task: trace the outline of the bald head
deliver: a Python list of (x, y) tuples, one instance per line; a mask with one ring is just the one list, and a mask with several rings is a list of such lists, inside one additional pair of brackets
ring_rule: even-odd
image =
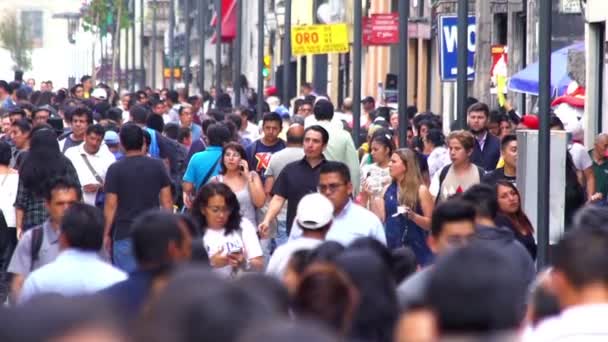
[(287, 144), (291, 146), (302, 146), (303, 142), (304, 134), (304, 126), (300, 124), (294, 123), (289, 128), (286, 133), (287, 139)]
[(342, 108), (344, 112), (348, 112), (352, 111), (353, 105), (353, 103), (352, 98), (348, 97), (344, 99), (343, 102)]

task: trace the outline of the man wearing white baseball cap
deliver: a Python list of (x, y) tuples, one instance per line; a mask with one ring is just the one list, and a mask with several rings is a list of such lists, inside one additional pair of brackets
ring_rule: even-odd
[(302, 234), (299, 238), (291, 240), (285, 244), (278, 247), (274, 252), (268, 264), (266, 273), (276, 277), (282, 277), (290, 259), (292, 254), (300, 250), (312, 250), (322, 243), (332, 224), (334, 208), (333, 203), (320, 193), (312, 193), (303, 197), (298, 204), (295, 220), (295, 224), (301, 229)]

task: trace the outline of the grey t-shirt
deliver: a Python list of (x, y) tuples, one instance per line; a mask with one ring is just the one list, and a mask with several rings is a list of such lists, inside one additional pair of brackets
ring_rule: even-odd
[(287, 164), (288, 164), (301, 159), (304, 157), (304, 153), (303, 148), (299, 147), (287, 147), (282, 150), (273, 154), (271, 158), (270, 162), (265, 174), (266, 177), (273, 177), (276, 179)]
[(40, 226), (30, 229), (23, 234), (17, 245), (10, 262), (7, 272), (21, 275), (25, 277), (32, 271), (37, 269), (55, 260), (59, 252), (59, 232), (52, 228), (49, 219), (41, 226), (43, 230), (42, 242), (37, 260), (32, 267), (31, 252), (33, 230), (39, 228)]

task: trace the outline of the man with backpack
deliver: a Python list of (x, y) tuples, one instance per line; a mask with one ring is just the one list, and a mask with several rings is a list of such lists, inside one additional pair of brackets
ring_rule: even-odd
[(60, 224), (67, 209), (73, 204), (81, 200), (81, 190), (79, 184), (68, 179), (60, 178), (52, 183), (45, 199), (45, 205), (50, 217), (42, 225), (31, 228), (24, 233), (18, 243), (11, 260), (7, 271), (13, 275), (11, 286), (11, 298), (13, 301), (18, 297), (26, 277), (33, 271), (55, 260), (59, 252), (59, 236)]

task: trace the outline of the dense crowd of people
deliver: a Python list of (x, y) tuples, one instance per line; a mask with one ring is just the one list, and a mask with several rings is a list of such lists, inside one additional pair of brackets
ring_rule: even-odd
[[(470, 98), (466, 130), (452, 130), (445, 136), (440, 116), (411, 107), (399, 111), (367, 97), (359, 104), (346, 99), (338, 110), (328, 97), (316, 94), (308, 83), (288, 109), (269, 90), (261, 113), (255, 113), (254, 91), (244, 90), (242, 104), (233, 107), (230, 94), (217, 91), (191, 97), (186, 90), (152, 89), (120, 93), (86, 76), (72, 88), (55, 90), (47, 83), (37, 91), (34, 79), (24, 83), (0, 81), (0, 246), (1, 278), (0, 341), (9, 341), (321, 341), (603, 341), (608, 335), (602, 316), (608, 313), (608, 213), (602, 206), (608, 192), (608, 135), (599, 135), (591, 151), (582, 144), (579, 130), (568, 130), (564, 221), (568, 232), (551, 250), (551, 268), (542, 271), (535, 267), (537, 252), (534, 226), (525, 212), (517, 179), (517, 129), (539, 129), (535, 115), (520, 116), (510, 108), (491, 111), (488, 105)], [(361, 146), (352, 139), (352, 106), (363, 105)], [(399, 115), (408, 117), (407, 142), (399, 144)], [(551, 116), (551, 129), (566, 130), (558, 116)]]

